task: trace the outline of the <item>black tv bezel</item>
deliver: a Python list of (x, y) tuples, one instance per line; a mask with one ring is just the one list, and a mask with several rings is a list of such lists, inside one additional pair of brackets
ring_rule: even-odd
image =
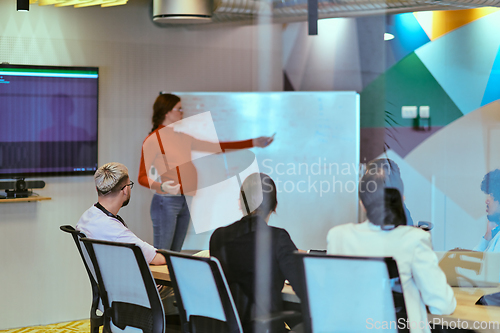
[[(99, 67), (87, 66), (63, 66), (41, 65), (32, 65), (10, 64), (0, 63), (0, 70), (6, 68), (33, 69), (65, 70), (96, 71), (98, 76), (97, 79), (97, 98), (96, 137), (96, 144), (97, 142), (95, 159), (96, 163), (96, 169), (98, 166), (99, 138)], [(85, 176), (94, 175), (95, 170), (76, 171), (61, 171), (39, 172), (6, 173), (2, 173), (0, 169), (0, 179), (4, 180), (11, 179), (18, 179), (48, 177), (71, 176)]]

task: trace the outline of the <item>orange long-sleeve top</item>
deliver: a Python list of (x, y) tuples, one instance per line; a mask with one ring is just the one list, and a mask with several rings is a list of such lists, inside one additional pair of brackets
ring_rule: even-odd
[[(181, 184), (181, 194), (194, 195), (197, 189), (198, 181), (196, 168), (192, 162), (191, 154), (192, 150), (219, 153), (231, 149), (244, 149), (253, 147), (252, 139), (243, 141), (223, 142), (217, 143), (199, 140), (187, 134), (179, 132), (175, 132), (172, 127), (168, 127), (160, 125), (158, 129), (149, 134), (143, 142), (138, 179), (139, 184), (152, 189), (161, 194), (161, 183), (172, 180), (174, 185)], [(153, 165), (156, 171), (156, 179), (149, 178), (148, 172)]]

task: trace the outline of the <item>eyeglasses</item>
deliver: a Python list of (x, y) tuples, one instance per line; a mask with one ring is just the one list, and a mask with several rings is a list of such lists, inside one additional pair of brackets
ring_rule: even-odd
[(131, 190), (133, 188), (134, 184), (134, 182), (132, 181), (128, 184), (124, 185), (121, 189), (122, 191), (125, 187), (130, 186)]
[(175, 109), (177, 108), (173, 108), (172, 111), (177, 111), (183, 113), (183, 109), (181, 108)]

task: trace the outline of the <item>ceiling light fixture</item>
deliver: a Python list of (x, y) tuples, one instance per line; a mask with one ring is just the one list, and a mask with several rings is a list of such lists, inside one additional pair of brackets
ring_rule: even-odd
[(29, 0), (17, 0), (17, 11), (29, 11), (29, 4), (30, 4)]
[(79, 8), (93, 6), (109, 7), (112, 6), (125, 5), (128, 0), (16, 0), (19, 1), (25, 1), (31, 3), (31, 4), (38, 3), (39, 6), (52, 5), (59, 7), (74, 6), (75, 8)]
[(396, 37), (393, 34), (389, 33), (384, 33), (384, 41), (388, 41), (393, 39)]

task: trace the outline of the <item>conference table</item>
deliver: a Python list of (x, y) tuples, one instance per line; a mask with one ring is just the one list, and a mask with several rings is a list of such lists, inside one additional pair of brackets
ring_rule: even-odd
[(451, 328), (455, 327), (473, 329), (479, 332), (500, 332), (500, 307), (496, 306), (484, 306), (475, 304), (480, 297), (486, 294), (500, 292), (500, 287), (477, 288), (467, 287), (452, 287), (457, 301), (457, 306), (452, 315), (438, 315), (428, 314), (428, 318), (430, 322), (440, 323), (447, 322)]
[[(429, 323), (441, 324), (448, 323), (448, 327), (456, 327), (474, 329), (478, 332), (500, 332), (500, 307), (494, 306), (487, 306), (475, 305), (476, 302), (482, 295), (500, 292), (500, 285), (496, 287), (480, 288), (470, 288), (456, 287), (452, 288), (457, 300), (457, 307), (453, 314), (444, 316), (428, 314)], [(170, 283), (170, 276), (166, 265), (161, 265), (157, 266), (150, 266), (153, 277), (159, 283), (167, 285)], [(295, 294), (291, 286), (286, 285), (283, 289), (283, 300), (287, 302), (299, 303), (300, 299)]]

